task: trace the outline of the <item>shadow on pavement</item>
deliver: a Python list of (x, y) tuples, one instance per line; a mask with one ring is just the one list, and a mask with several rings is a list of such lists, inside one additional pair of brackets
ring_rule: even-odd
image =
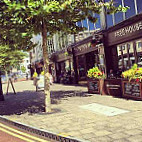
[[(0, 115), (14, 115), (12, 114), (20, 115), (27, 112), (33, 114), (31, 113), (35, 113), (44, 112), (45, 110), (45, 104), (44, 100), (45, 100), (44, 92), (42, 91), (38, 92), (32, 91), (25, 91), (21, 92), (17, 92), (17, 94), (9, 93), (9, 95), (5, 95), (5, 101), (1, 102), (0, 103)], [(68, 99), (68, 97), (74, 97), (78, 96), (83, 97), (88, 97), (89, 95), (87, 93), (79, 91), (51, 91), (51, 103), (53, 104), (57, 104), (61, 103), (61, 99)]]

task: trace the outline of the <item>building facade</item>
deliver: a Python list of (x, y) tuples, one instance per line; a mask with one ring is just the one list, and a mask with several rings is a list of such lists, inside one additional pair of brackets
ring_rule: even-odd
[[(110, 70), (113, 70), (116, 75), (118, 70), (124, 70), (129, 69), (135, 62), (141, 67), (141, 53), (142, 49), (141, 48), (142, 44), (141, 39), (142, 41), (141, 28), (141, 19), (142, 5), (141, 0), (116, 0), (115, 3), (116, 6), (122, 5), (123, 6), (128, 6), (131, 8), (125, 13), (119, 13), (108, 15), (106, 14), (110, 12), (103, 9), (101, 14), (92, 14), (99, 19), (95, 24), (91, 23), (88, 18), (75, 24), (82, 27), (86, 27), (86, 30), (75, 35), (66, 35), (60, 32), (53, 36), (53, 38), (48, 43), (48, 49), (50, 54), (52, 69), (50, 70), (54, 70), (55, 78), (55, 82), (62, 82), (62, 77), (68, 72), (74, 79), (75, 77), (74, 83), (86, 81), (87, 77), (87, 71), (91, 68), (96, 65), (107, 75), (109, 74)], [(96, 43), (98, 36), (100, 41)], [(106, 2), (109, 0), (103, 0)]]

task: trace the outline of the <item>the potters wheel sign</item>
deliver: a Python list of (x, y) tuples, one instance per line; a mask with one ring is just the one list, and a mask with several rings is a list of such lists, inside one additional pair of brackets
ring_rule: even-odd
[(79, 107), (81, 108), (92, 111), (93, 112), (98, 114), (102, 114), (108, 116), (113, 116), (125, 113), (130, 112), (127, 110), (120, 109), (113, 107), (111, 107), (99, 104), (95, 103), (91, 103), (93, 104), (84, 105)]

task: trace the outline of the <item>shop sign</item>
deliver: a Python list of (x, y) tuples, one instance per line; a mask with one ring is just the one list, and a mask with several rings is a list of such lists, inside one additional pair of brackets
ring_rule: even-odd
[(134, 83), (128, 82), (124, 82), (124, 86), (123, 84), (124, 88), (124, 96), (138, 97), (141, 97), (141, 83)]
[(124, 35), (130, 34), (137, 31), (142, 30), (142, 21), (139, 22), (134, 24), (123, 28), (115, 32), (115, 36), (116, 38), (119, 37), (126, 36)]
[(90, 43), (86, 44), (79, 46), (74, 49), (76, 53), (87, 51), (90, 47)]
[(139, 38), (142, 36), (142, 21), (138, 21), (140, 22), (135, 23), (119, 29), (115, 31), (108, 33), (108, 37), (107, 35), (108, 41), (108, 46), (113, 46), (111, 45), (119, 44), (125, 42), (129, 40), (134, 40), (132, 39), (136, 38), (134, 39)]

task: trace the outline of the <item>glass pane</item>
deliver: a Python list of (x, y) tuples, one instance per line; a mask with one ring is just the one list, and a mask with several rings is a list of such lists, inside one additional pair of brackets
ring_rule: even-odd
[(95, 24), (96, 29), (101, 28), (100, 19), (100, 15), (99, 14), (95, 14), (94, 17), (98, 18), (97, 22)]
[(79, 56), (78, 57), (78, 72), (80, 79), (82, 79), (86, 77), (85, 65), (84, 62), (85, 56), (83, 55)]
[(94, 26), (94, 22), (93, 24), (90, 20), (89, 22), (89, 30), (94, 30), (95, 29)]
[(88, 29), (87, 19), (86, 19), (82, 21), (83, 25), (83, 27), (86, 27)]
[(112, 15), (107, 15), (107, 27), (113, 26), (113, 19)]
[(127, 46), (129, 53), (129, 59), (130, 67), (128, 68), (131, 68), (135, 62), (135, 58), (134, 54), (133, 43), (131, 42), (132, 43), (128, 43)]
[(136, 45), (137, 55), (138, 59), (137, 57), (138, 61), (138, 66), (141, 67), (142, 67), (142, 40), (138, 40), (140, 41), (136, 41)]
[(82, 23), (81, 22), (77, 22), (77, 26), (82, 27)]
[(121, 77), (121, 74), (123, 70), (123, 65), (122, 52), (122, 46), (117, 46), (117, 56), (118, 66), (117, 73), (117, 77)]
[(134, 15), (135, 15), (135, 9), (134, 0), (124, 0), (124, 4), (125, 6), (129, 6), (131, 8), (127, 10), (126, 14), (126, 18), (128, 18)]
[[(119, 22), (123, 21), (123, 13), (119, 12), (120, 13), (116, 13), (115, 16), (115, 24), (119, 23)], [(116, 1), (115, 2), (116, 7), (117, 6), (122, 5), (122, 0), (118, 0)]]
[(137, 5), (138, 13), (142, 12), (142, 0), (137, 0)]

